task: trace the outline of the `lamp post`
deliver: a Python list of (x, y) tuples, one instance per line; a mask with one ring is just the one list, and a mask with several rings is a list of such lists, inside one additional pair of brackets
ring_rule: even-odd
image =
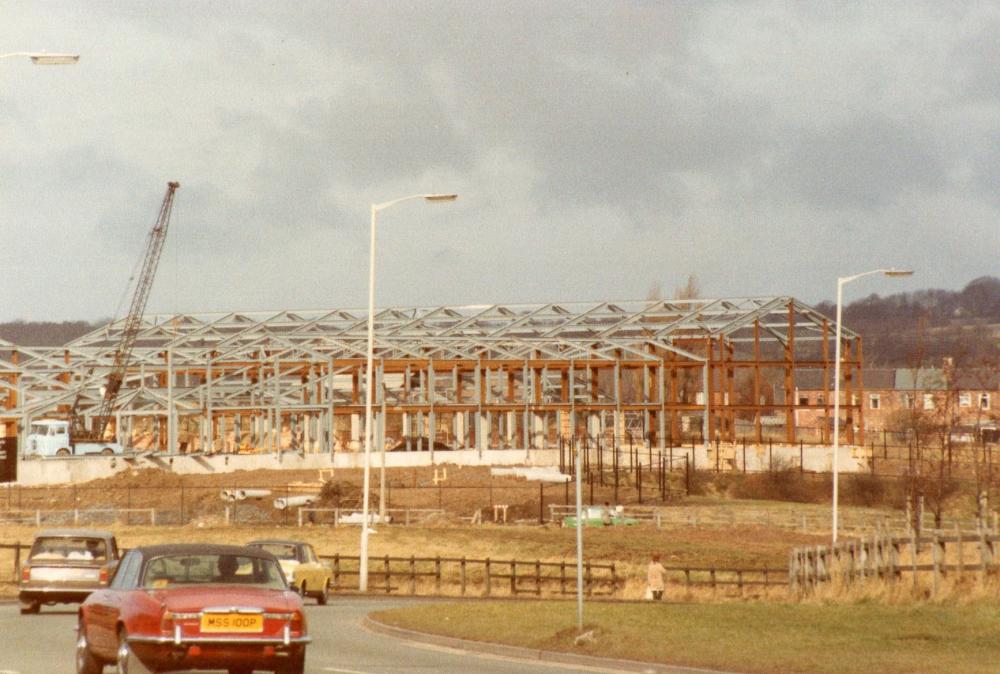
[(366, 593), (368, 585), (368, 538), (370, 530), (369, 523), (370, 457), (373, 435), (372, 421), (373, 379), (374, 323), (375, 262), (376, 221), (378, 212), (405, 201), (421, 199), (431, 203), (455, 201), (457, 194), (416, 194), (382, 203), (371, 205), (369, 298), (368, 311), (366, 387), (363, 494), (363, 520), (361, 526), (359, 573), (359, 590)]
[(76, 64), (80, 58), (79, 54), (52, 53), (40, 52), (14, 52), (12, 53), (0, 54), (0, 59), (6, 58), (21, 57), (30, 58), (33, 64), (40, 65), (67, 65)]
[(835, 346), (834, 401), (833, 458), (832, 462), (833, 480), (832, 509), (832, 543), (836, 544), (838, 536), (839, 465), (840, 389), (842, 304), (843, 286), (850, 282), (863, 277), (876, 274), (883, 274), (889, 277), (903, 277), (913, 275), (913, 270), (899, 270), (890, 268), (874, 270), (846, 277), (839, 277), (837, 284), (836, 315)]

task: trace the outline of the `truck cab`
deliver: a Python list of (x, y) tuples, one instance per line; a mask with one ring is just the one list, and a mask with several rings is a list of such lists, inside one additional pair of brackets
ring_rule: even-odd
[(97, 442), (75, 443), (70, 437), (68, 421), (43, 419), (31, 423), (30, 430), (24, 450), (24, 456), (52, 457), (57, 456), (61, 457), (73, 455), (93, 454), (110, 455), (123, 453), (123, 449), (118, 443), (110, 442)]

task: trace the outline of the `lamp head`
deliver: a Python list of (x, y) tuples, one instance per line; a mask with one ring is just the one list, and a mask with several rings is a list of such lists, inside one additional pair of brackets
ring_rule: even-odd
[(427, 194), (429, 195), (424, 195), (424, 199), (429, 202), (447, 202), (454, 201), (458, 198), (458, 194)]
[(63, 65), (76, 64), (80, 58), (79, 54), (55, 54), (40, 53), (30, 55), (32, 62), (37, 65)]
[(903, 270), (889, 269), (884, 272), (885, 276), (892, 277), (904, 277), (913, 275), (913, 270)]

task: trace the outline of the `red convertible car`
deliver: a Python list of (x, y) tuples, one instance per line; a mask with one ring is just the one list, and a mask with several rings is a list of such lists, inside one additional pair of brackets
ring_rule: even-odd
[(133, 548), (123, 557), (109, 586), (90, 595), (80, 608), (76, 652), (77, 674), (101, 674), (105, 663), (116, 664), (118, 674), (187, 670), (226, 670), (231, 674), (248, 674), (259, 669), (284, 674), (303, 674), (308, 633), (301, 598), (289, 588), (275, 556), (257, 547), (198, 544), (177, 544)]

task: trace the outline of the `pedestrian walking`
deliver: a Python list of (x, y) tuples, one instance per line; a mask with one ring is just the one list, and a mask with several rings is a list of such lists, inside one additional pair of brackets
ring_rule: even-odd
[(665, 587), (665, 578), (666, 570), (660, 562), (661, 557), (659, 553), (654, 553), (650, 562), (647, 567), (647, 594), (654, 600), (661, 600)]

